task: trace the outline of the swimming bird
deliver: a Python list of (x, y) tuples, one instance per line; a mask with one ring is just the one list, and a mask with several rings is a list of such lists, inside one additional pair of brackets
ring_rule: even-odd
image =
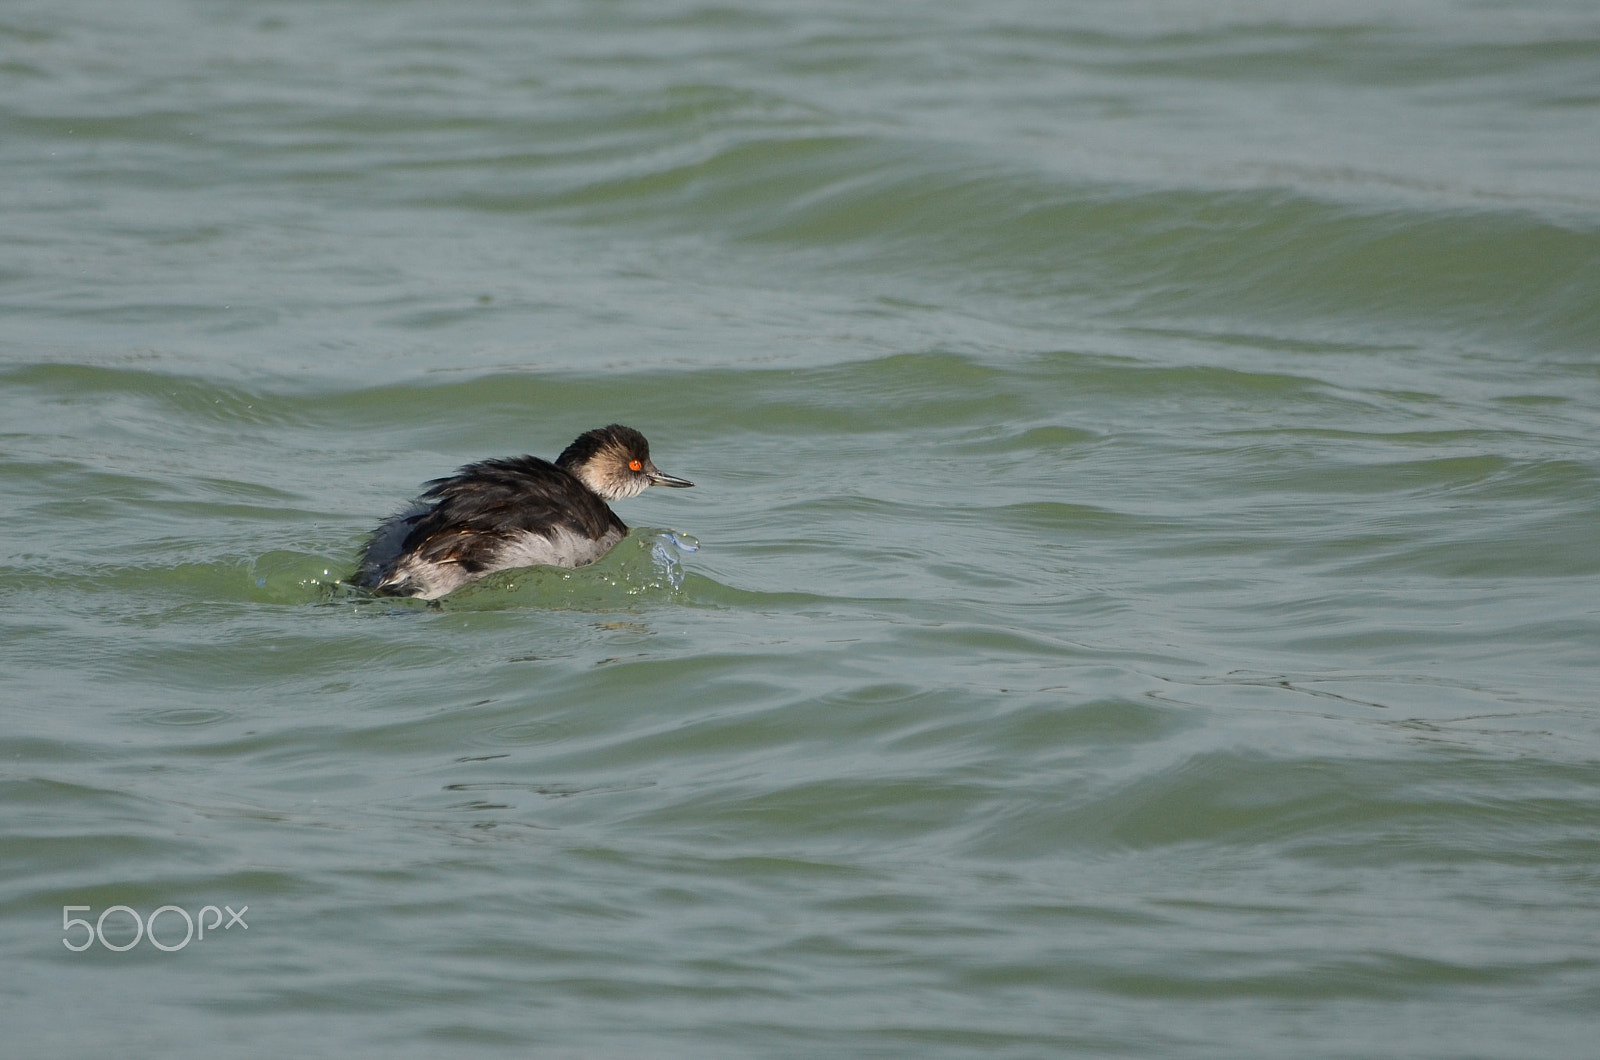
[(605, 502), (635, 496), (651, 485), (686, 488), (693, 483), (661, 472), (651, 460), (647, 439), (635, 429), (615, 424), (581, 433), (552, 463), (532, 456), (491, 459), (466, 465), (452, 475), (425, 483), (425, 491), (404, 509), (384, 521), (367, 541), (353, 584), (382, 594), (436, 599), (469, 582), (500, 570), (538, 565), (575, 568), (596, 561), (624, 537), (628, 528)]

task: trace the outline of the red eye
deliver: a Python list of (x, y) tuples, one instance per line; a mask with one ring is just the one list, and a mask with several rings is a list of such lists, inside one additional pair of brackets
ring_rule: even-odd
[(629, 462), (628, 466), (631, 470), (636, 472), (642, 470), (642, 461), (635, 459)]

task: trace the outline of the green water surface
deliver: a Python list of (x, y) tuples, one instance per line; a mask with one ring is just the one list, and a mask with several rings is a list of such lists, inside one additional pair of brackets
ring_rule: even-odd
[[(619, 3), (66, 1), (0, 10), (0, 498), (0, 1035), (6, 1056), (1114, 1057), (1573, 1057), (1591, 1054), (1600, 984), (1600, 20), (1588, 4)], [(364, 597), (344, 586), (365, 533), (430, 479), (486, 455), (555, 454), (580, 431), (613, 421), (642, 429), (660, 466), (697, 484), (617, 503), (633, 535), (593, 568), (506, 573), (430, 606)]]

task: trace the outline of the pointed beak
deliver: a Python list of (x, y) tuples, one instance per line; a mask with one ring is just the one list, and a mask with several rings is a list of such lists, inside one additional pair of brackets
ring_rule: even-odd
[(651, 485), (678, 488), (692, 487), (693, 483), (684, 479), (662, 473), (652, 465), (648, 471), (648, 477)]

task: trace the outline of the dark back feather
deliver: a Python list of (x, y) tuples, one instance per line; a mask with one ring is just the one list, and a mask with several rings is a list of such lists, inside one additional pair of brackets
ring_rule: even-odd
[(452, 476), (431, 481), (420, 498), (433, 504), (430, 509), (417, 517), (400, 550), (431, 562), (454, 562), (475, 573), (485, 567), (506, 540), (522, 532), (545, 533), (559, 527), (593, 540), (613, 529), (625, 534), (627, 527), (605, 503), (562, 467), (532, 456), (484, 460), (464, 467)]

